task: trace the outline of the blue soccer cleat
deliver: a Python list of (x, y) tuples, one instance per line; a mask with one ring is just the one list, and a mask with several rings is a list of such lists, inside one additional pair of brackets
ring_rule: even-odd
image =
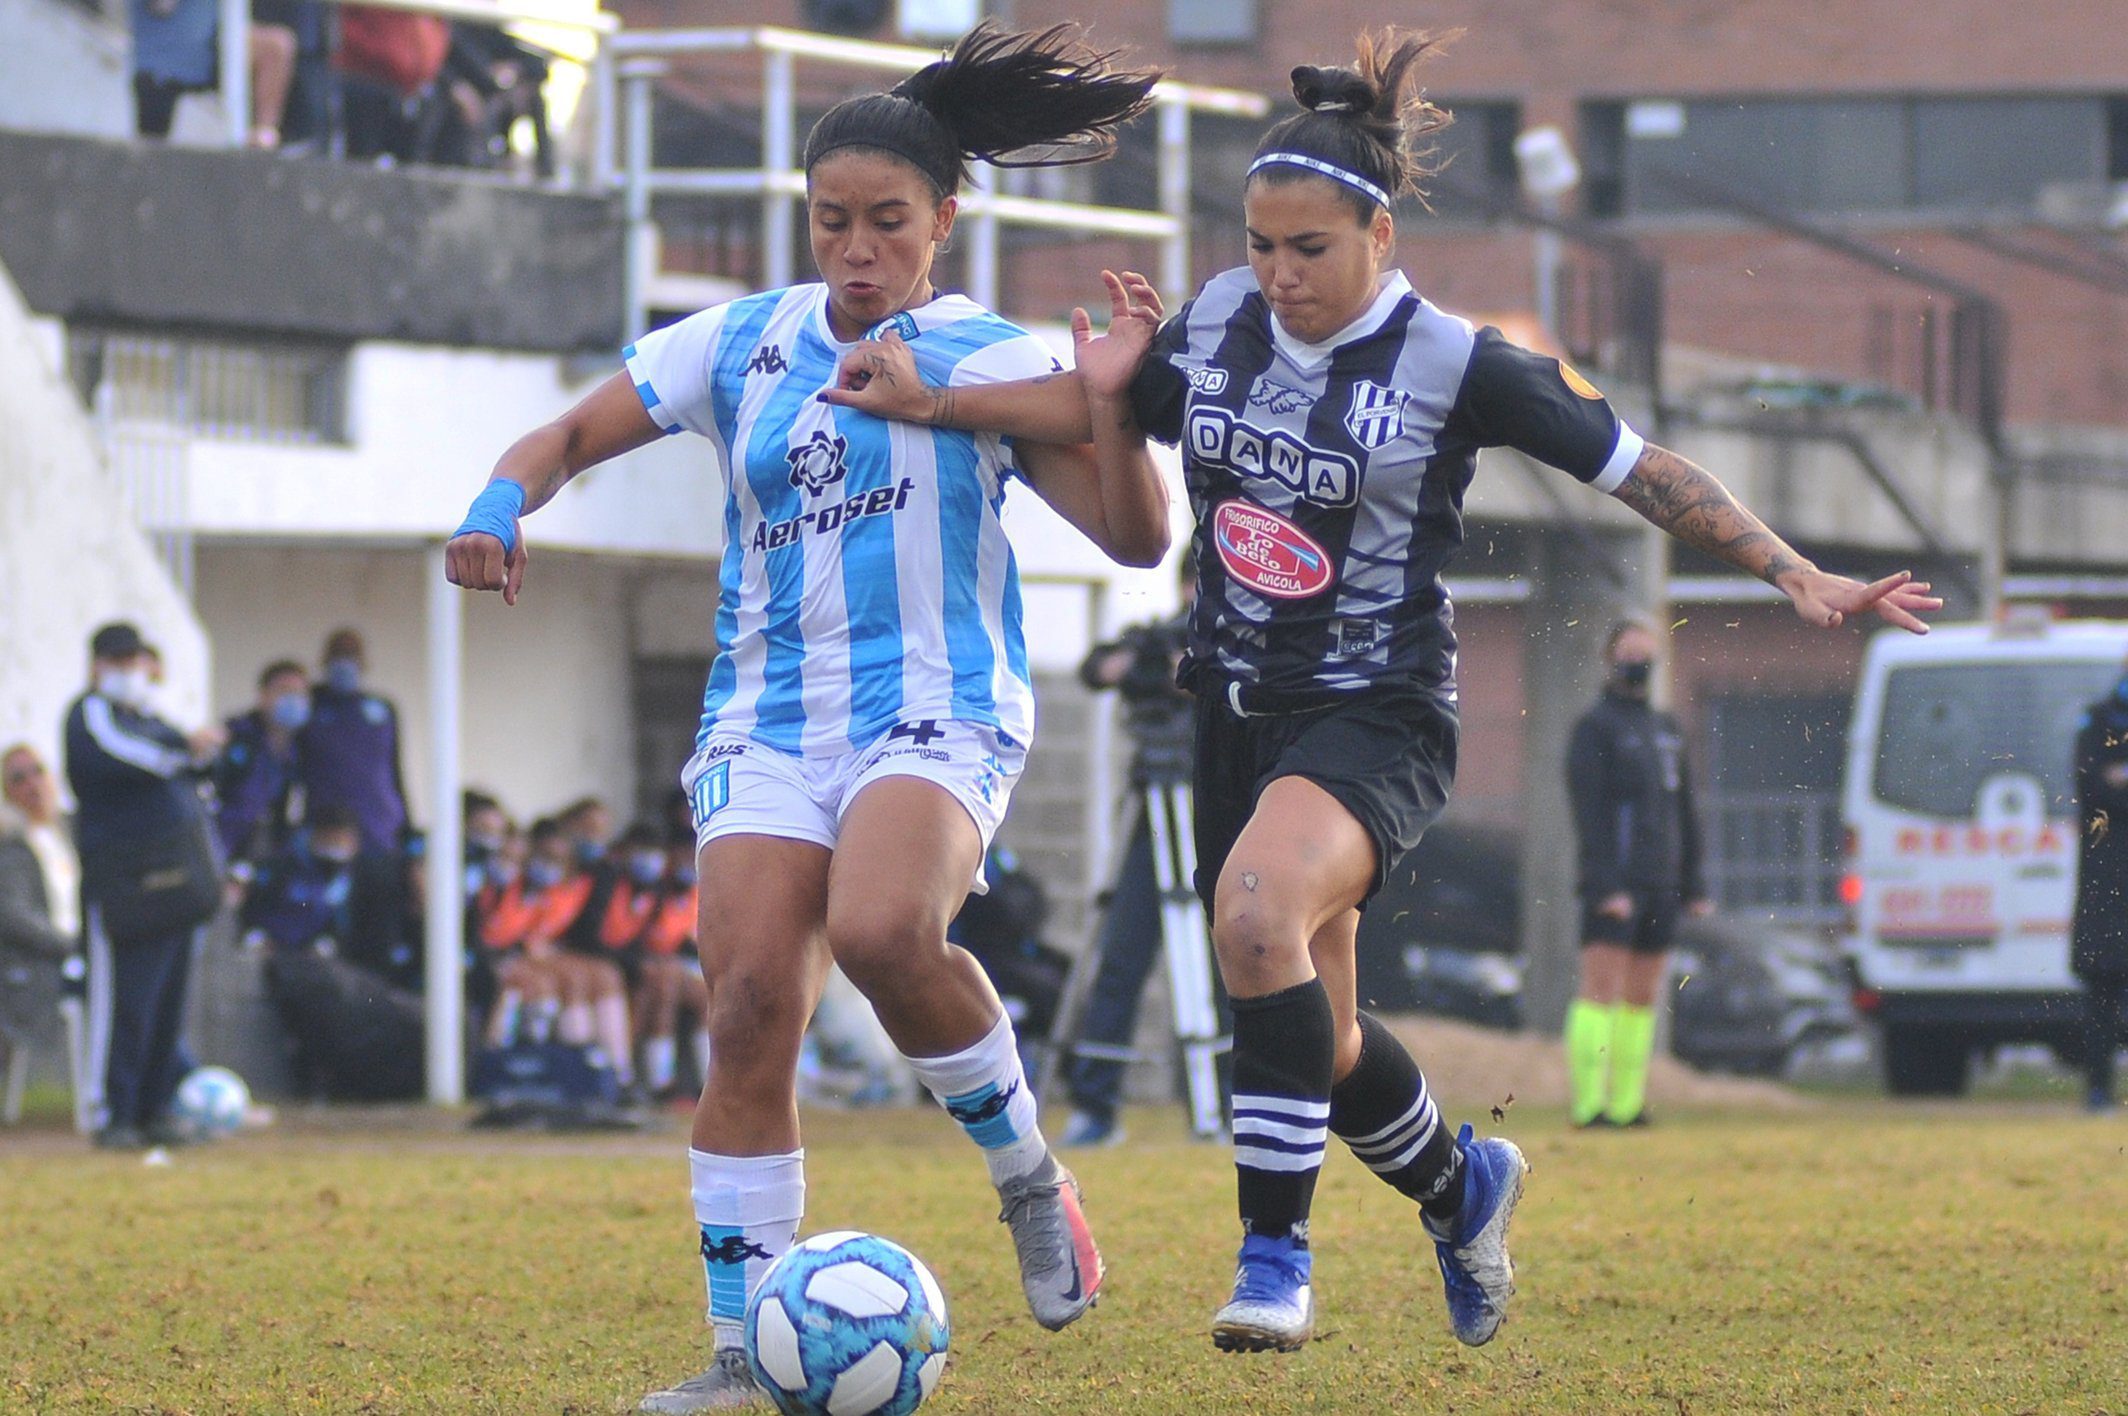
[(1310, 1281), (1312, 1261), (1309, 1251), (1293, 1240), (1251, 1235), (1243, 1239), (1231, 1300), (1216, 1313), (1211, 1332), (1216, 1348), (1228, 1352), (1297, 1351), (1314, 1336), (1314, 1313)]
[(1514, 1292), (1513, 1265), (1507, 1250), (1507, 1231), (1514, 1209), (1522, 1194), (1528, 1165), (1518, 1147), (1501, 1137), (1474, 1142), (1472, 1128), (1465, 1124), (1456, 1141), (1464, 1160), (1464, 1198), (1456, 1217), (1445, 1226), (1423, 1218), (1424, 1229), (1434, 1241), (1455, 1337), (1468, 1346), (1481, 1346), (1492, 1339), (1505, 1317), (1508, 1303)]

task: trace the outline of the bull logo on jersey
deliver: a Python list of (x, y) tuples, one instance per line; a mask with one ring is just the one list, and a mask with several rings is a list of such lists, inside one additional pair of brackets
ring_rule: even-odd
[(1225, 571), (1235, 582), (1269, 599), (1303, 599), (1318, 594), (1330, 585), (1334, 577), (1329, 555), (1308, 534), (1288, 520), (1260, 506), (1238, 500), (1221, 503), (1211, 518), (1213, 542)]
[(1276, 416), (1297, 411), (1314, 403), (1313, 397), (1301, 390), (1265, 377), (1258, 380), (1249, 393), (1249, 406), (1265, 409)]
[(1401, 391), (1369, 380), (1357, 380), (1353, 386), (1351, 404), (1345, 420), (1346, 428), (1361, 447), (1371, 451), (1382, 447), (1404, 432), (1404, 409), (1408, 396)]
[(827, 488), (842, 481), (846, 474), (847, 439), (816, 428), (808, 443), (788, 449), (786, 456), (790, 465), (789, 482), (795, 488), (800, 488), (813, 496), (821, 495)]

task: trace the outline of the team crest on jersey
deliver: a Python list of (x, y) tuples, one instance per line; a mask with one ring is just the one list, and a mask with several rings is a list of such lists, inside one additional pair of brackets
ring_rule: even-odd
[(1211, 524), (1214, 543), (1224, 569), (1235, 581), (1264, 597), (1275, 599), (1305, 599), (1328, 588), (1333, 578), (1329, 555), (1305, 531), (1272, 511), (1247, 502), (1236, 500), (1223, 503), (1213, 513)]
[(1229, 376), (1225, 369), (1215, 368), (1184, 369), (1184, 376), (1194, 390), (1202, 394), (1213, 395), (1220, 393), (1226, 388)]
[(1262, 408), (1274, 414), (1286, 414), (1310, 405), (1315, 399), (1303, 391), (1265, 377), (1258, 380), (1250, 391), (1249, 406)]
[(881, 340), (890, 330), (903, 342), (913, 341), (919, 336), (920, 330), (914, 316), (903, 310), (874, 326), (866, 335), (867, 340)]
[(1345, 420), (1346, 427), (1360, 446), (1371, 451), (1380, 448), (1401, 435), (1404, 430), (1403, 416), (1407, 395), (1401, 391), (1369, 380), (1357, 380), (1353, 386), (1351, 405)]
[(810, 495), (818, 496), (831, 486), (842, 481), (846, 474), (847, 439), (839, 435), (831, 436), (824, 430), (816, 429), (808, 443), (787, 450), (787, 459), (790, 465), (789, 481), (793, 487), (802, 488)]

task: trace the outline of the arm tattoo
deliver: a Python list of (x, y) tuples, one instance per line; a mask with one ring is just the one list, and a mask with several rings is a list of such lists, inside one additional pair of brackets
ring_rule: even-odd
[(1810, 564), (1738, 502), (1716, 478), (1688, 460), (1650, 443), (1632, 473), (1615, 494), (1645, 519), (1694, 547), (1771, 584), (1786, 573), (1808, 568)]

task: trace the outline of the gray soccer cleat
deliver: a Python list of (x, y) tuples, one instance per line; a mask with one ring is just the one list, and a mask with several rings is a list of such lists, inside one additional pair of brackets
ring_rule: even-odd
[(768, 1406), (768, 1398), (753, 1376), (744, 1350), (735, 1346), (718, 1350), (709, 1369), (670, 1388), (645, 1395), (635, 1410), (639, 1416), (690, 1416), (694, 1413)]
[(1080, 1188), (1073, 1175), (1049, 1155), (1035, 1172), (1000, 1185), (1001, 1219), (1010, 1229), (1019, 1263), (1024, 1292), (1036, 1322), (1050, 1331), (1061, 1330), (1095, 1304), (1105, 1270), (1080, 1205)]
[(1519, 1148), (1501, 1137), (1474, 1142), (1470, 1125), (1464, 1125), (1456, 1141), (1464, 1159), (1465, 1192), (1461, 1209), (1450, 1223), (1440, 1225), (1422, 1216), (1422, 1227), (1435, 1244), (1455, 1337), (1467, 1346), (1480, 1346), (1491, 1340), (1505, 1318), (1514, 1291), (1514, 1266), (1507, 1251), (1507, 1229), (1522, 1192), (1529, 1167)]

